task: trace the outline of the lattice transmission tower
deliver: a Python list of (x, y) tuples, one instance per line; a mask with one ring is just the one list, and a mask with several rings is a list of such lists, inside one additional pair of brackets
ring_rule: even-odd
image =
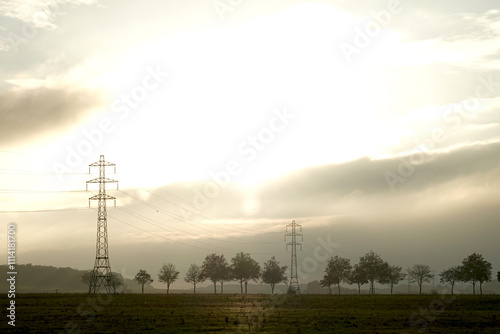
[(117, 190), (118, 188), (118, 181), (110, 179), (105, 176), (106, 167), (113, 166), (116, 174), (116, 164), (104, 161), (104, 155), (101, 155), (99, 161), (89, 165), (89, 175), (91, 171), (91, 167), (99, 167), (99, 177), (86, 182), (87, 190), (88, 192), (88, 183), (99, 183), (99, 194), (89, 198), (89, 208), (91, 200), (98, 200), (97, 228), (96, 253), (95, 262), (89, 286), (89, 293), (98, 293), (101, 286), (104, 286), (108, 293), (113, 292), (109, 283), (111, 270), (110, 266), (108, 248), (107, 216), (106, 205), (107, 200), (114, 200), (116, 205), (116, 198), (106, 194), (105, 183), (117, 183)]
[(296, 293), (300, 293), (300, 289), (298, 277), (297, 262), (297, 244), (302, 249), (302, 244), (297, 242), (297, 237), (301, 237), (303, 242), (303, 235), (297, 232), (297, 227), (301, 233), (301, 225), (295, 223), (295, 220), (292, 220), (292, 222), (286, 226), (286, 232), (288, 232), (290, 227), (291, 231), (285, 235), (285, 241), (287, 241), (287, 237), (291, 237), (291, 242), (286, 244), (286, 248), (288, 251), (288, 246), (291, 246), (291, 272), (290, 276), (289, 289), (293, 289)]

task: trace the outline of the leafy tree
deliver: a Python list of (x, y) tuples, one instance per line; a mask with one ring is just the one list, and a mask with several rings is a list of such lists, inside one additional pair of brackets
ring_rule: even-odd
[(170, 285), (178, 279), (179, 273), (176, 269), (175, 265), (171, 263), (166, 263), (168, 264), (163, 264), (163, 265), (158, 275), (158, 281), (167, 284), (167, 295), (169, 292)]
[(111, 272), (109, 275), (108, 285), (112, 288), (114, 294), (115, 292), (116, 294), (116, 290), (120, 287), (125, 285), (124, 279), (122, 275), (118, 273)]
[(146, 272), (146, 270), (140, 270), (136, 275), (133, 280), (142, 286), (142, 293), (144, 293), (144, 285), (148, 285), (150, 284), (154, 281), (151, 277), (149, 273)]
[(331, 295), (331, 285), (336, 284), (338, 288), (338, 293), (340, 296), (340, 283), (344, 282), (348, 282), (350, 274), (351, 268), (350, 259), (343, 258), (336, 255), (329, 260), (325, 269), (325, 273), (324, 278), (319, 282), (323, 287), (328, 286)]
[(348, 280), (350, 284), (357, 284), (358, 288), (358, 294), (360, 294), (360, 289), (361, 285), (369, 283), (366, 272), (364, 270), (359, 264), (355, 264), (350, 274)]
[(376, 281), (380, 283), (384, 283), (385, 274), (388, 264), (382, 260), (380, 256), (372, 251), (360, 258), (359, 265), (366, 274), (367, 279), (370, 284), (370, 293), (374, 295), (374, 282)]
[(453, 296), (454, 290), (454, 286), (457, 281), (459, 281), (460, 275), (461, 270), (459, 266), (455, 266), (443, 271), (439, 274), (440, 278), (440, 283), (444, 284), (449, 283), (451, 284), (451, 293)]
[(243, 283), (245, 283), (245, 294), (247, 294), (247, 285), (250, 280), (258, 281), (260, 274), (260, 266), (255, 260), (250, 257), (250, 254), (241, 252), (231, 259), (231, 269), (233, 278), (240, 282), (240, 290), (243, 295)]
[(230, 281), (234, 280), (233, 274), (231, 270), (231, 268), (226, 261), (223, 267), (221, 267), (221, 274), (219, 280), (219, 281), (221, 285), (221, 294), (223, 294), (223, 290), (224, 282)]
[(217, 294), (216, 283), (222, 280), (226, 280), (227, 276), (227, 269), (228, 265), (226, 260), (223, 254), (219, 255), (214, 253), (207, 255), (202, 265), (202, 275), (203, 279), (209, 279), (214, 285), (214, 293)]
[(391, 292), (391, 296), (393, 293), (393, 286), (399, 284), (400, 281), (404, 279), (406, 275), (402, 272), (402, 267), (393, 265), (395, 266), (387, 266), (386, 271), (385, 279), (384, 280), (386, 284), (390, 285)]
[(500, 283), (500, 271), (498, 272), (497, 273), (497, 279)]
[(192, 283), (194, 287), (194, 293), (196, 293), (196, 287), (197, 283), (203, 282), (204, 280), (202, 276), (202, 271), (200, 267), (195, 264), (191, 264), (185, 276), (184, 281), (188, 283)]
[(287, 266), (280, 267), (279, 263), (274, 256), (264, 263), (264, 268), (262, 272), (262, 282), (271, 285), (272, 294), (274, 294), (274, 289), (276, 284), (283, 283), (287, 283), (287, 277), (285, 273), (287, 268)]
[(422, 291), (422, 284), (425, 282), (430, 282), (430, 281), (434, 276), (431, 271), (430, 267), (427, 265), (416, 264), (411, 268), (408, 269), (408, 276), (410, 280), (411, 283), (416, 282), (419, 286), (419, 292), (421, 295)]
[(480, 284), (480, 294), (482, 294), (482, 286), (483, 282), (490, 282), (492, 273), (492, 265), (487, 261), (483, 259), (482, 255), (474, 253), (463, 260), (460, 269), (459, 281), (468, 282), (472, 283), (473, 287), (473, 293), (475, 296), (475, 285), (478, 281)]

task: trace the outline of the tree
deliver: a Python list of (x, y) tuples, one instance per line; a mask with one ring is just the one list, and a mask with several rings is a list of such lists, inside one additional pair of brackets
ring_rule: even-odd
[(474, 253), (463, 260), (460, 269), (459, 280), (464, 282), (468, 282), (472, 283), (473, 287), (473, 293), (475, 296), (475, 285), (478, 281), (480, 284), (480, 294), (482, 294), (482, 286), (483, 282), (490, 282), (492, 273), (492, 265), (487, 261), (483, 259), (482, 255)]
[(85, 283), (90, 289), (91, 280), (94, 270), (95, 269), (88, 271), (82, 274), (81, 279), (83, 283)]
[(358, 288), (358, 294), (360, 294), (360, 289), (361, 285), (369, 283), (366, 272), (364, 270), (359, 264), (355, 264), (350, 274), (348, 280), (349, 284), (357, 284)]
[(142, 286), (142, 293), (144, 293), (144, 285), (148, 285), (150, 284), (154, 281), (151, 277), (149, 273), (146, 272), (146, 270), (140, 270), (136, 275), (133, 280)]
[(497, 273), (497, 279), (500, 283), (500, 271), (498, 272)]
[(276, 284), (283, 283), (287, 283), (287, 277), (285, 273), (287, 268), (287, 266), (280, 267), (279, 263), (273, 255), (269, 260), (264, 263), (264, 267), (261, 278), (263, 283), (271, 285), (272, 294), (274, 294), (274, 289)]
[(116, 293), (117, 288), (124, 286), (125, 283), (122, 275), (118, 273), (111, 272), (109, 275), (108, 285), (112, 288), (114, 294), (115, 293)]
[(221, 267), (221, 272), (220, 276), (219, 281), (221, 285), (221, 294), (223, 294), (223, 290), (224, 282), (230, 281), (234, 280), (233, 274), (229, 265), (228, 265), (226, 261), (223, 267)]
[(394, 285), (399, 284), (400, 281), (404, 279), (406, 275), (402, 272), (402, 267), (393, 265), (395, 266), (388, 266), (384, 281), (385, 281), (386, 284), (390, 285), (391, 292), (391, 296), (393, 293), (393, 289)]
[(250, 257), (250, 254), (241, 252), (231, 259), (231, 265), (232, 277), (240, 282), (240, 290), (243, 295), (243, 282), (245, 285), (245, 294), (247, 294), (247, 285), (250, 280), (258, 281), (261, 269), (259, 264), (255, 260)]
[(203, 282), (204, 280), (202, 276), (202, 271), (200, 267), (195, 264), (191, 264), (191, 265), (186, 273), (184, 280), (184, 281), (188, 283), (192, 283), (194, 287), (194, 293), (196, 293), (196, 287), (197, 283)]
[(329, 260), (325, 269), (325, 273), (324, 278), (319, 282), (323, 287), (328, 286), (331, 295), (331, 285), (336, 284), (338, 288), (338, 293), (340, 296), (340, 283), (344, 282), (348, 282), (349, 277), (350, 273), (352, 267), (350, 263), (350, 259), (343, 258), (336, 255)]
[(459, 266), (455, 266), (443, 271), (439, 274), (440, 278), (440, 283), (444, 284), (449, 283), (451, 284), (451, 293), (453, 296), (454, 290), (454, 286), (457, 281), (459, 281), (460, 273), (460, 268)]
[(166, 263), (168, 264), (163, 264), (163, 265), (158, 275), (158, 281), (167, 284), (167, 295), (169, 292), (170, 285), (178, 279), (179, 273), (176, 269), (175, 265), (171, 263)]
[(382, 260), (380, 256), (372, 251), (360, 258), (359, 265), (366, 274), (367, 279), (370, 284), (370, 293), (374, 295), (374, 282), (376, 281), (380, 283), (384, 282), (384, 277), (385, 271), (388, 265), (387, 263)]
[(422, 284), (425, 282), (430, 282), (430, 281), (434, 276), (431, 272), (430, 266), (426, 265), (417, 264), (410, 268), (408, 270), (408, 276), (411, 283), (416, 282), (419, 286), (419, 294), (423, 293), (422, 292)]
[(226, 260), (223, 255), (218, 255), (214, 253), (207, 255), (202, 265), (202, 275), (203, 279), (209, 279), (214, 285), (214, 293), (217, 294), (216, 286), (217, 282), (226, 279), (227, 275), (227, 269), (228, 265)]

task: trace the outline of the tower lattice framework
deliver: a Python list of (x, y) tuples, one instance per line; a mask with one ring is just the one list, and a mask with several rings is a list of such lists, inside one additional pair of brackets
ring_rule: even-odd
[(96, 253), (94, 267), (91, 274), (91, 278), (89, 286), (89, 293), (98, 293), (103, 285), (108, 293), (112, 292), (112, 289), (109, 283), (111, 271), (109, 259), (108, 246), (107, 218), (106, 203), (107, 200), (115, 200), (115, 206), (116, 204), (116, 198), (106, 194), (105, 183), (117, 183), (117, 190), (118, 188), (118, 181), (110, 179), (105, 177), (106, 167), (114, 167), (114, 171), (116, 174), (116, 164), (104, 161), (104, 155), (100, 155), (100, 160), (89, 165), (89, 175), (92, 167), (99, 167), (99, 177), (86, 182), (87, 190), (88, 190), (88, 183), (99, 183), (99, 194), (89, 198), (89, 208), (91, 200), (98, 200), (97, 228)]
[[(288, 246), (291, 246), (291, 271), (290, 276), (289, 289), (293, 289), (296, 293), (300, 293), (300, 289), (298, 276), (297, 263), (297, 245), (302, 249), (302, 244), (297, 242), (297, 237), (300, 237), (303, 241), (303, 235), (297, 232), (297, 228), (301, 233), (301, 225), (297, 224), (294, 219), (292, 222), (286, 226), (286, 230), (287, 234), (285, 236), (285, 241), (287, 241), (287, 237), (291, 237), (291, 242), (287, 242), (286, 248), (288, 251)], [(289, 228), (292, 232), (289, 232)]]

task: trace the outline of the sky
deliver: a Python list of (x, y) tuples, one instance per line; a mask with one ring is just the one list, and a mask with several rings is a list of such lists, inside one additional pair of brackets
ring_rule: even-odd
[(494, 272), (500, 270), (498, 236), (500, 179), (500, 11), (493, 0), (471, 2), (394, 0), (362, 2), (342, 1), (181, 0), (159, 1), (75, 0), (27, 1), (0, 0), (0, 217), (4, 225), (1, 238), (6, 240), (8, 222), (17, 223), (17, 262), (89, 269), (93, 266), (98, 205), (87, 200), (99, 191), (94, 183), (86, 193), (86, 181), (99, 176), (89, 166), (102, 156), (117, 167), (106, 169), (106, 177), (118, 180), (120, 185), (107, 184), (107, 193), (118, 200), (108, 202), (109, 253), (112, 270), (132, 278), (139, 269), (146, 269), (155, 277), (163, 263), (174, 262), (182, 276), (191, 263), (201, 264), (208, 253), (222, 253), (229, 259), (241, 251), (250, 253), (261, 264), (272, 256), (290, 267), (290, 251), (286, 249), (286, 226), (294, 220), (302, 226), (303, 241), (298, 260), (300, 281), (321, 279), (327, 258), (334, 255), (350, 258), (353, 264), (372, 249), (390, 263), (406, 268), (416, 264), (427, 264), (438, 273), (476, 251), (492, 264)]

